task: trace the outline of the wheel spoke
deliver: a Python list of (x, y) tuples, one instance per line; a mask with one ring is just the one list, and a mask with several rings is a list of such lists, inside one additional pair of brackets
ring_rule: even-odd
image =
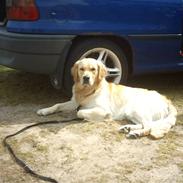
[(105, 64), (108, 56), (108, 52), (106, 51), (103, 59), (102, 60), (103, 63)]
[(115, 77), (120, 76), (120, 69), (116, 68), (107, 68), (108, 74), (107, 76), (110, 77)]
[(97, 60), (101, 61), (105, 53), (105, 50), (101, 50), (103, 51), (100, 51), (99, 56)]
[(99, 52), (99, 56), (97, 60), (101, 61), (105, 64), (106, 61), (108, 56), (108, 52), (105, 50), (103, 50)]

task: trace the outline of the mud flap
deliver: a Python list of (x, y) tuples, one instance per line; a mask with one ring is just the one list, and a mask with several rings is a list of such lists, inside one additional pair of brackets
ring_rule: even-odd
[(181, 47), (180, 54), (183, 58), (183, 38), (181, 38)]
[(0, 3), (0, 25), (4, 25), (4, 24), (6, 17), (6, 9), (5, 0), (1, 0)]

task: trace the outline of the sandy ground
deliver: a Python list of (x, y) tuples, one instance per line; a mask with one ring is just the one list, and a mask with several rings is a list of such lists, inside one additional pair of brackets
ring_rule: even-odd
[[(158, 140), (154, 140), (148, 137), (132, 140), (126, 139), (124, 134), (117, 133), (118, 128), (123, 122), (91, 122), (73, 121), (66, 124), (47, 125), (31, 129), (9, 141), (21, 159), (25, 160), (35, 171), (41, 174), (52, 177), (62, 183), (124, 183), (128, 182), (141, 183), (179, 183), (183, 182), (183, 82), (182, 84), (183, 73), (177, 73), (178, 74), (159, 75), (140, 77), (135, 77), (129, 81), (128, 85), (132, 86), (148, 88), (157, 90), (171, 99), (177, 108), (179, 114), (176, 126), (162, 139)], [(59, 120), (73, 117), (75, 114), (65, 114), (61, 113), (45, 117), (38, 117), (35, 112), (40, 108), (45, 107), (68, 99), (59, 91), (54, 90), (50, 85), (47, 77), (43, 76), (24, 73), (6, 69), (1, 67), (0, 70), (0, 142), (7, 135), (16, 131), (27, 125), (37, 122), (52, 120)], [(1, 143), (0, 146), (0, 183), (39, 183), (43, 182), (27, 174), (18, 166), (17, 166)]]

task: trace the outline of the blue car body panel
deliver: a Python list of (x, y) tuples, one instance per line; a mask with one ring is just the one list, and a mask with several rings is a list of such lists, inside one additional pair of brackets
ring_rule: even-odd
[(32, 33), (69, 34), (83, 34), (96, 32), (97, 33), (106, 33), (119, 35), (140, 34), (177, 34), (181, 33), (182, 25), (181, 18), (182, 20), (182, 1), (178, 0), (104, 0), (106, 1), (98, 0), (94, 1), (90, 0), (74, 0), (70, 1), (64, 0), (57, 0), (53, 1), (47, 0), (38, 0), (36, 1), (40, 11), (40, 19), (36, 21), (32, 22), (9, 22), (7, 27), (9, 31)]
[(40, 12), (40, 18), (36, 21), (8, 21), (7, 26), (7, 31), (15, 33), (32, 34), (59, 35), (72, 35), (76, 36), (81, 35), (112, 35), (124, 38), (128, 41), (131, 46), (133, 54), (133, 73), (136, 74), (155, 72), (183, 70), (183, 61), (179, 53), (181, 48), (183, 3), (181, 0), (104, 0), (74, 0), (70, 1), (66, 0), (56, 0), (52, 1), (48, 0), (36, 0), (36, 3)]

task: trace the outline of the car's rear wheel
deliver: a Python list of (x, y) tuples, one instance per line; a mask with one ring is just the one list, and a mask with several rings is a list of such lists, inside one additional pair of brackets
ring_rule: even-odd
[(70, 73), (70, 70), (74, 63), (78, 60), (85, 58), (94, 58), (101, 61), (105, 64), (107, 68), (108, 74), (106, 78), (108, 81), (116, 83), (122, 83), (126, 82), (128, 74), (128, 65), (126, 57), (122, 50), (118, 45), (111, 41), (104, 39), (88, 39), (81, 42), (77, 43), (71, 51), (68, 58), (67, 63), (65, 67), (64, 80), (64, 88), (69, 95), (71, 94), (71, 90), (73, 83), (72, 77)]

